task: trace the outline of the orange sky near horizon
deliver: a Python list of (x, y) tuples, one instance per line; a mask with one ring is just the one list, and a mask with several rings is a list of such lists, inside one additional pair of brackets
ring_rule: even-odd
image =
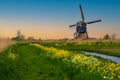
[[(16, 32), (19, 30), (21, 30), (21, 31), (25, 36), (26, 38), (30, 36), (32, 36), (37, 39), (41, 38), (42, 39), (54, 39), (69, 38), (73, 38), (73, 33), (75, 32), (75, 28), (72, 29), (68, 27), (70, 23), (67, 23), (67, 24), (63, 22), (64, 23), (60, 22), (57, 22), (55, 23), (51, 21), (52, 22), (47, 22), (47, 24), (46, 24), (42, 22), (34, 22), (34, 21), (29, 23), (28, 21), (28, 23), (20, 22), (8, 21), (10, 22), (2, 22), (0, 25), (1, 26), (3, 27), (0, 30), (0, 36), (7, 37), (12, 38), (10, 37), (14, 37), (16, 36)], [(115, 27), (112, 26), (114, 25), (104, 24), (101, 22), (100, 23), (92, 24), (88, 25), (87, 28), (88, 33), (89, 37), (100, 38), (100, 37), (102, 38), (105, 34), (109, 33), (107, 34), (111, 34), (115, 33), (118, 35), (115, 37), (120, 38), (119, 34), (120, 34), (118, 27), (115, 28)], [(118, 26), (117, 24), (116, 26)], [(107, 27), (104, 27), (105, 26)]]

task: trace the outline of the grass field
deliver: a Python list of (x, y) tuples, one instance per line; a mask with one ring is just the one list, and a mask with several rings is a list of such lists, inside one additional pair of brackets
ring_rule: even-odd
[[(115, 62), (108, 60), (100, 58), (94, 56), (86, 55), (80, 52), (81, 51), (96, 51), (101, 52), (104, 54), (112, 55), (117, 56), (119, 57), (120, 55), (119, 53), (120, 43), (116, 42), (109, 42), (89, 43), (75, 43), (55, 42), (51, 42), (47, 43), (43, 42), (41, 43), (17, 43), (10, 46), (5, 50), (1, 52), (0, 57), (0, 80), (120, 80), (120, 64), (116, 64)], [(115, 51), (115, 52), (112, 50), (113, 48)]]

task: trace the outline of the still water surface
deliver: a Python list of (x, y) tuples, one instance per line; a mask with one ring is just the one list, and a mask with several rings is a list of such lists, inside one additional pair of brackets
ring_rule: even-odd
[(120, 64), (120, 58), (119, 57), (111, 56), (107, 55), (94, 52), (87, 52), (81, 51), (85, 54), (90, 55), (98, 56), (105, 59), (109, 59), (115, 62)]

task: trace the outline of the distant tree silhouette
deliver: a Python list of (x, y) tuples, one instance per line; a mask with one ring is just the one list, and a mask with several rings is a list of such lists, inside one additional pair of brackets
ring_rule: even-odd
[(110, 40), (110, 38), (109, 34), (105, 34), (107, 35), (104, 35), (103, 39), (108, 40)]
[(18, 32), (17, 30), (17, 34), (16, 32), (17, 36), (12, 38), (12, 40), (17, 40), (18, 41), (26, 39), (25, 38), (25, 36), (21, 33), (20, 29)]
[(20, 32), (22, 31), (17, 31), (17, 37), (16, 35), (17, 40), (23, 40), (24, 39), (24, 35)]

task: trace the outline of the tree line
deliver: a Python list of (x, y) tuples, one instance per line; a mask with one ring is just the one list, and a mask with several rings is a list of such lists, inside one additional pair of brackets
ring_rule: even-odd
[[(21, 30), (17, 31), (16, 36), (11, 38), (13, 40), (19, 41), (24, 40), (25, 40), (25, 35), (21, 33), (23, 32), (19, 31)], [(116, 34), (108, 35), (110, 34), (106, 34), (103, 36), (104, 37), (99, 39), (110, 40), (115, 40), (116, 38)], [(30, 36), (26, 39), (29, 40), (37, 40), (32, 36)], [(38, 39), (41, 40), (41, 38)]]

